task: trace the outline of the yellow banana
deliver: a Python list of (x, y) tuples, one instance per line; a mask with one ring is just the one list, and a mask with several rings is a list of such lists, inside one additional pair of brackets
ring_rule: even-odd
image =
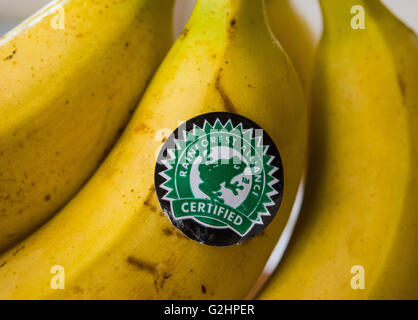
[[(224, 1), (200, 0), (183, 32), (158, 71), (125, 132), (106, 160), (91, 179), (71, 202), (49, 222), (28, 238), (0, 257), (0, 298), (89, 299), (243, 298), (259, 275), (288, 218), (305, 165), (307, 130), (307, 113), (302, 91), (295, 72), (268, 29), (262, 0), (230, 0)], [(154, 139), (165, 127), (173, 131), (180, 122), (211, 111), (233, 112), (254, 120), (267, 131), (279, 148), (284, 165), (285, 187), (281, 208), (275, 218), (262, 234), (236, 246), (218, 247), (203, 245), (186, 237), (172, 226), (160, 208), (154, 189), (155, 153), (165, 138)], [(54, 264), (65, 268), (65, 290), (53, 290), (50, 284), (52, 276), (49, 272)]]
[[(296, 230), (286, 253), (274, 276), (259, 297), (263, 299), (329, 299), (418, 298), (418, 284), (416, 272), (418, 264), (418, 257), (416, 249), (418, 228), (417, 176), (417, 100), (417, 38), (376, 1), (332, 0), (321, 0), (325, 29), (319, 48), (313, 87), (311, 153), (305, 200)], [(365, 29), (356, 29), (357, 18), (361, 19), (362, 12), (365, 12)]]
[(64, 0), (53, 2), (0, 39), (0, 246), (0, 251), (10, 246), (37, 227), (65, 204), (79, 189), (97, 167), (114, 142), (133, 111), (147, 82), (168, 50), (171, 40), (171, 0), (84, 1), (80, 0)]
[(314, 36), (308, 25), (298, 13), (293, 8), (291, 0), (266, 0), (266, 9), (268, 16), (270, 26), (274, 34), (281, 44), (293, 63), (296, 70), (301, 80), (306, 95), (309, 99), (313, 64), (315, 56), (315, 50), (316, 46)]
[(418, 36), (394, 16), (380, 1), (375, 0), (367, 2), (369, 12), (379, 24), (391, 50), (396, 68), (398, 83), (402, 93), (403, 103), (407, 111), (409, 139), (411, 145), (410, 154), (411, 164), (409, 176), (408, 192), (405, 196), (404, 213), (400, 219), (394, 243), (384, 261), (384, 267), (381, 275), (370, 295), (372, 298), (399, 299), (418, 299), (418, 255), (416, 247), (418, 243), (418, 200), (417, 196), (418, 190), (418, 115)]

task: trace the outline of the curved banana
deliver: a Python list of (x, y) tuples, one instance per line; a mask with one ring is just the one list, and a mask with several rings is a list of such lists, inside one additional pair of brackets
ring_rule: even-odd
[[(274, 276), (258, 298), (265, 299), (329, 299), (418, 298), (418, 285), (416, 271), (418, 267), (418, 255), (416, 250), (418, 229), (417, 172), (417, 83), (418, 75), (417, 52), (417, 38), (376, 1), (321, 0), (325, 29), (320, 45), (314, 80), (312, 115), (312, 131), (310, 164), (304, 205), (290, 245)], [(365, 13), (365, 30), (350, 28), (351, 8), (356, 5), (362, 5)]]
[(84, 1), (80, 0), (64, 0), (53, 2), (3, 37), (0, 43), (0, 251), (10, 246), (37, 227), (65, 204), (79, 189), (97, 167), (124, 127), (135, 107), (145, 86), (171, 45), (171, 0)]
[[(305, 165), (307, 130), (307, 113), (302, 91), (295, 72), (268, 29), (262, 0), (229, 0), (225, 1), (199, 0), (190, 21), (158, 71), (124, 134), (103, 164), (77, 196), (46, 225), (0, 258), (0, 298), (80, 299), (85, 298), (94, 299), (243, 298), (259, 275), (288, 218)], [(280, 149), (286, 182), (282, 205), (276, 217), (262, 234), (239, 245), (227, 247), (215, 247), (203, 245), (184, 236), (172, 226), (160, 208), (154, 189), (155, 154), (165, 138), (158, 135), (165, 129), (175, 130), (179, 122), (210, 111), (227, 111), (240, 114), (255, 121), (267, 131)], [(65, 290), (53, 290), (50, 285), (52, 275), (48, 272), (55, 264), (65, 268)]]
[(408, 192), (405, 196), (404, 213), (400, 219), (395, 239), (389, 253), (385, 258), (383, 271), (373, 290), (370, 295), (372, 298), (397, 299), (418, 299), (418, 255), (416, 247), (418, 243), (418, 165), (418, 91), (418, 36), (394, 16), (380, 1), (375, 0), (367, 2), (369, 12), (378, 23), (391, 49), (396, 68), (398, 83), (402, 93), (403, 102), (407, 113), (409, 138), (411, 146), (410, 153), (411, 164), (409, 178)]
[(281, 44), (293, 63), (302, 83), (307, 99), (310, 95), (310, 91), (312, 72), (315, 56), (316, 43), (313, 34), (308, 25), (298, 13), (293, 8), (291, 0), (266, 0), (266, 10), (269, 20), (269, 24), (274, 34)]

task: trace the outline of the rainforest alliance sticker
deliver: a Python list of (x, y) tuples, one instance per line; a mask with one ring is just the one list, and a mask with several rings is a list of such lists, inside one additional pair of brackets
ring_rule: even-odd
[(163, 210), (175, 227), (194, 240), (210, 245), (223, 246), (237, 244), (261, 232), (275, 216), (280, 205), (283, 191), (283, 170), (279, 152), (273, 141), (263, 129), (247, 118), (231, 113), (216, 112), (202, 115), (189, 120), (174, 131), (164, 144), (158, 158), (155, 174), (155, 184), (158, 198)]

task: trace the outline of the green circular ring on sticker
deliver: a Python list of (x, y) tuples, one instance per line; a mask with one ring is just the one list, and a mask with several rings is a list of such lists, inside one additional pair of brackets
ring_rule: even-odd
[(189, 120), (170, 135), (160, 152), (157, 162), (155, 174), (155, 183), (157, 195), (163, 210), (175, 227), (194, 240), (205, 244), (221, 246), (237, 244), (261, 232), (274, 217), (280, 205), (283, 191), (283, 169), (279, 152), (273, 141), (263, 129), (249, 119), (235, 114), (218, 112), (201, 115)]

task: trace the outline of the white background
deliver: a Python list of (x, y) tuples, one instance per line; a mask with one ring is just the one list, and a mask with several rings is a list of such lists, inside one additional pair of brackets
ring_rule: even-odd
[[(16, 25), (21, 21), (35, 12), (49, 2), (48, 0), (0, 0), (0, 36)], [(418, 0), (383, 0), (393, 11), (397, 15), (406, 23), (418, 33)], [(298, 12), (305, 17), (307, 21), (315, 31), (315, 35), (319, 38), (321, 31), (321, 17), (317, 0), (291, 0)], [(174, 31), (176, 36), (179, 34), (189, 14), (193, 7), (195, 0), (177, 0), (176, 7), (176, 20)]]

